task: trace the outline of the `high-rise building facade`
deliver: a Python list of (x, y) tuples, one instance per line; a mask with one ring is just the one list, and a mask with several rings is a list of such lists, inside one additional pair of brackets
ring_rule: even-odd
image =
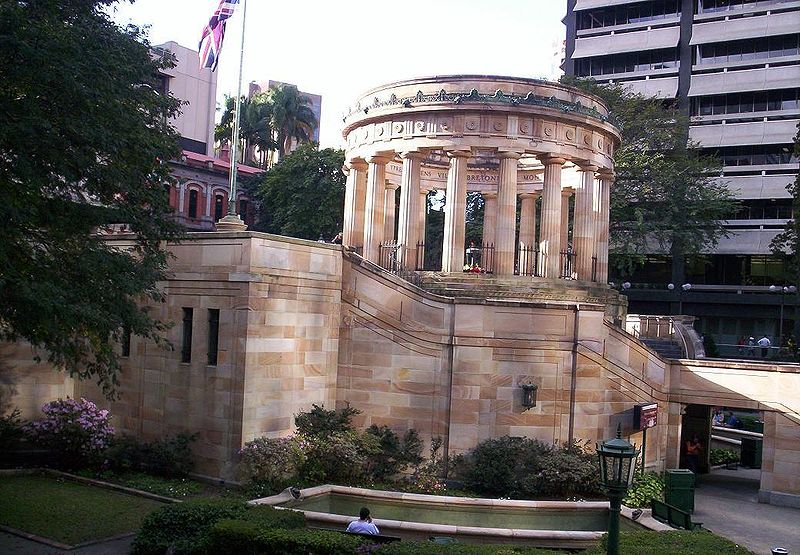
[[(718, 154), (723, 164), (722, 178), (741, 203), (741, 210), (726, 223), (732, 235), (724, 239), (698, 263), (688, 269), (686, 280), (694, 285), (712, 287), (721, 292), (727, 288), (747, 292), (796, 286), (797, 276), (787, 276), (782, 261), (771, 253), (769, 244), (793, 215), (787, 186), (798, 173), (798, 159), (793, 153), (793, 140), (800, 117), (800, 0), (568, 0), (565, 72), (569, 75), (622, 84), (646, 95), (678, 100), (691, 114), (690, 139), (699, 143), (702, 149)], [(644, 271), (642, 281), (669, 281), (668, 264), (656, 257)], [(728, 336), (754, 333), (752, 326), (727, 323)], [(764, 321), (760, 325), (763, 330), (777, 336), (783, 325)], [(697, 312), (711, 312), (725, 318), (725, 309), (696, 306)]]

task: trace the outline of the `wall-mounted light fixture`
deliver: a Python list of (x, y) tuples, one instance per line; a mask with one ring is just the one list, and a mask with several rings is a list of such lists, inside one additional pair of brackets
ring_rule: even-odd
[(524, 410), (528, 410), (536, 406), (538, 386), (530, 381), (526, 381), (519, 384), (519, 385), (522, 390), (522, 406)]

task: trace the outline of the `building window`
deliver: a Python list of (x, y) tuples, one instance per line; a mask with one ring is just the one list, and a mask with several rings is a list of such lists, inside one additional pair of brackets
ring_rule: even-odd
[(633, 3), (626, 5), (608, 7), (578, 12), (577, 17), (577, 30), (595, 29), (612, 26), (649, 22), (653, 22), (680, 14), (680, 2), (676, 0), (657, 0), (655, 1)]
[(187, 363), (191, 362), (192, 340), (193, 308), (183, 308), (182, 333), (181, 363)]
[(795, 56), (800, 54), (800, 34), (792, 34), (706, 44), (698, 45), (695, 54), (695, 63), (700, 65), (738, 62), (743, 61), (758, 60), (786, 56)]
[(800, 109), (800, 89), (782, 89), (763, 91), (735, 93), (692, 98), (691, 109), (691, 115), (696, 116), (735, 114), (769, 111), (794, 110)]
[(214, 216), (214, 221), (219, 221), (223, 216), (223, 196), (218, 194), (219, 195), (215, 195)]
[(721, 12), (741, 9), (746, 8), (756, 8), (762, 6), (766, 6), (783, 3), (789, 2), (794, 0), (699, 0), (697, 4), (697, 13), (708, 13)]
[(208, 309), (208, 365), (217, 365), (218, 353), (219, 327), (219, 309)]
[(124, 326), (122, 331), (121, 340), (121, 357), (130, 357), (131, 341), (131, 331), (128, 326)]
[(576, 75), (582, 77), (659, 70), (664, 69), (673, 69), (679, 67), (679, 56), (677, 48), (646, 51), (640, 51), (593, 57), (576, 60)]
[(198, 200), (199, 195), (197, 190), (193, 189), (189, 191), (189, 198), (188, 217), (195, 219), (197, 218)]
[(730, 147), (725, 147), (717, 149), (704, 149), (704, 153), (718, 156), (724, 166), (739, 166), (789, 164), (794, 164), (798, 163), (798, 157), (794, 152), (793, 144), (784, 144), (782, 145), (749, 145)]

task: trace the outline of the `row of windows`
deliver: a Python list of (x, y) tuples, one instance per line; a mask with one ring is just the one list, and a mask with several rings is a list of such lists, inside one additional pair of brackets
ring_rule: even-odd
[(783, 164), (794, 164), (798, 163), (798, 157), (793, 150), (793, 145), (789, 144), (782, 145), (749, 145), (730, 147), (725, 147), (717, 149), (704, 149), (707, 153), (718, 156), (724, 166), (741, 166), (760, 165)]
[[(194, 219), (198, 219), (199, 209), (199, 191), (195, 189), (190, 189), (188, 193), (188, 217)], [(217, 221), (225, 215), (225, 196), (217, 193), (214, 197), (214, 220)], [(247, 219), (249, 204), (246, 199), (239, 199), (239, 214), (243, 221)], [(166, 189), (168, 195), (170, 194), (171, 186), (167, 184)]]
[(612, 7), (606, 7), (594, 10), (578, 12), (577, 19), (577, 30), (601, 28), (611, 26), (655, 21), (680, 14), (680, 2), (676, 0), (656, 0), (658, 1), (642, 2)]
[[(219, 317), (220, 313), (219, 309), (208, 309), (207, 365), (216, 365), (218, 360), (219, 324)], [(190, 364), (192, 355), (193, 327), (193, 320), (194, 312), (193, 308), (183, 308), (181, 362)]]
[(724, 94), (720, 95), (691, 98), (691, 115), (698, 116), (747, 113), (756, 112), (800, 109), (800, 88), (794, 89), (784, 89), (750, 92)]
[(793, 219), (792, 204), (791, 199), (784, 199), (766, 200), (759, 199), (743, 201), (736, 213), (731, 219), (738, 220), (786, 219)]
[(724, 11), (736, 10), (744, 8), (755, 8), (763, 6), (766, 7), (779, 3), (787, 3), (795, 0), (699, 0), (698, 13), (710, 13)]
[[(716, 254), (698, 256), (686, 261), (686, 282), (694, 284), (737, 285), (758, 285), (762, 286), (779, 285), (792, 282), (784, 259), (773, 255), (725, 255)], [(649, 255), (645, 264), (627, 276), (614, 275), (611, 279), (616, 282), (627, 281), (639, 283), (662, 284), (661, 287), (672, 281), (671, 260), (668, 256), (656, 255)]]
[(705, 64), (724, 63), (764, 59), (785, 56), (795, 56), (800, 54), (800, 34), (792, 34), (715, 43), (700, 45), (695, 52), (695, 63), (701, 65)]
[(677, 48), (623, 53), (576, 60), (576, 74), (581, 77), (656, 70), (679, 67), (679, 56)]

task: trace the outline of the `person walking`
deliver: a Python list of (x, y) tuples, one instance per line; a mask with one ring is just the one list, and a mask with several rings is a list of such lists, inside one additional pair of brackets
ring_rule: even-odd
[(694, 434), (691, 439), (686, 442), (686, 455), (685, 457), (687, 468), (697, 475), (699, 471), (699, 458), (703, 448), (698, 435)]
[(755, 356), (755, 348), (756, 342), (753, 336), (750, 336), (747, 343), (748, 347), (748, 354), (751, 358)]
[(766, 358), (768, 354), (771, 343), (769, 339), (765, 334), (758, 340), (758, 344), (761, 349), (761, 357)]

